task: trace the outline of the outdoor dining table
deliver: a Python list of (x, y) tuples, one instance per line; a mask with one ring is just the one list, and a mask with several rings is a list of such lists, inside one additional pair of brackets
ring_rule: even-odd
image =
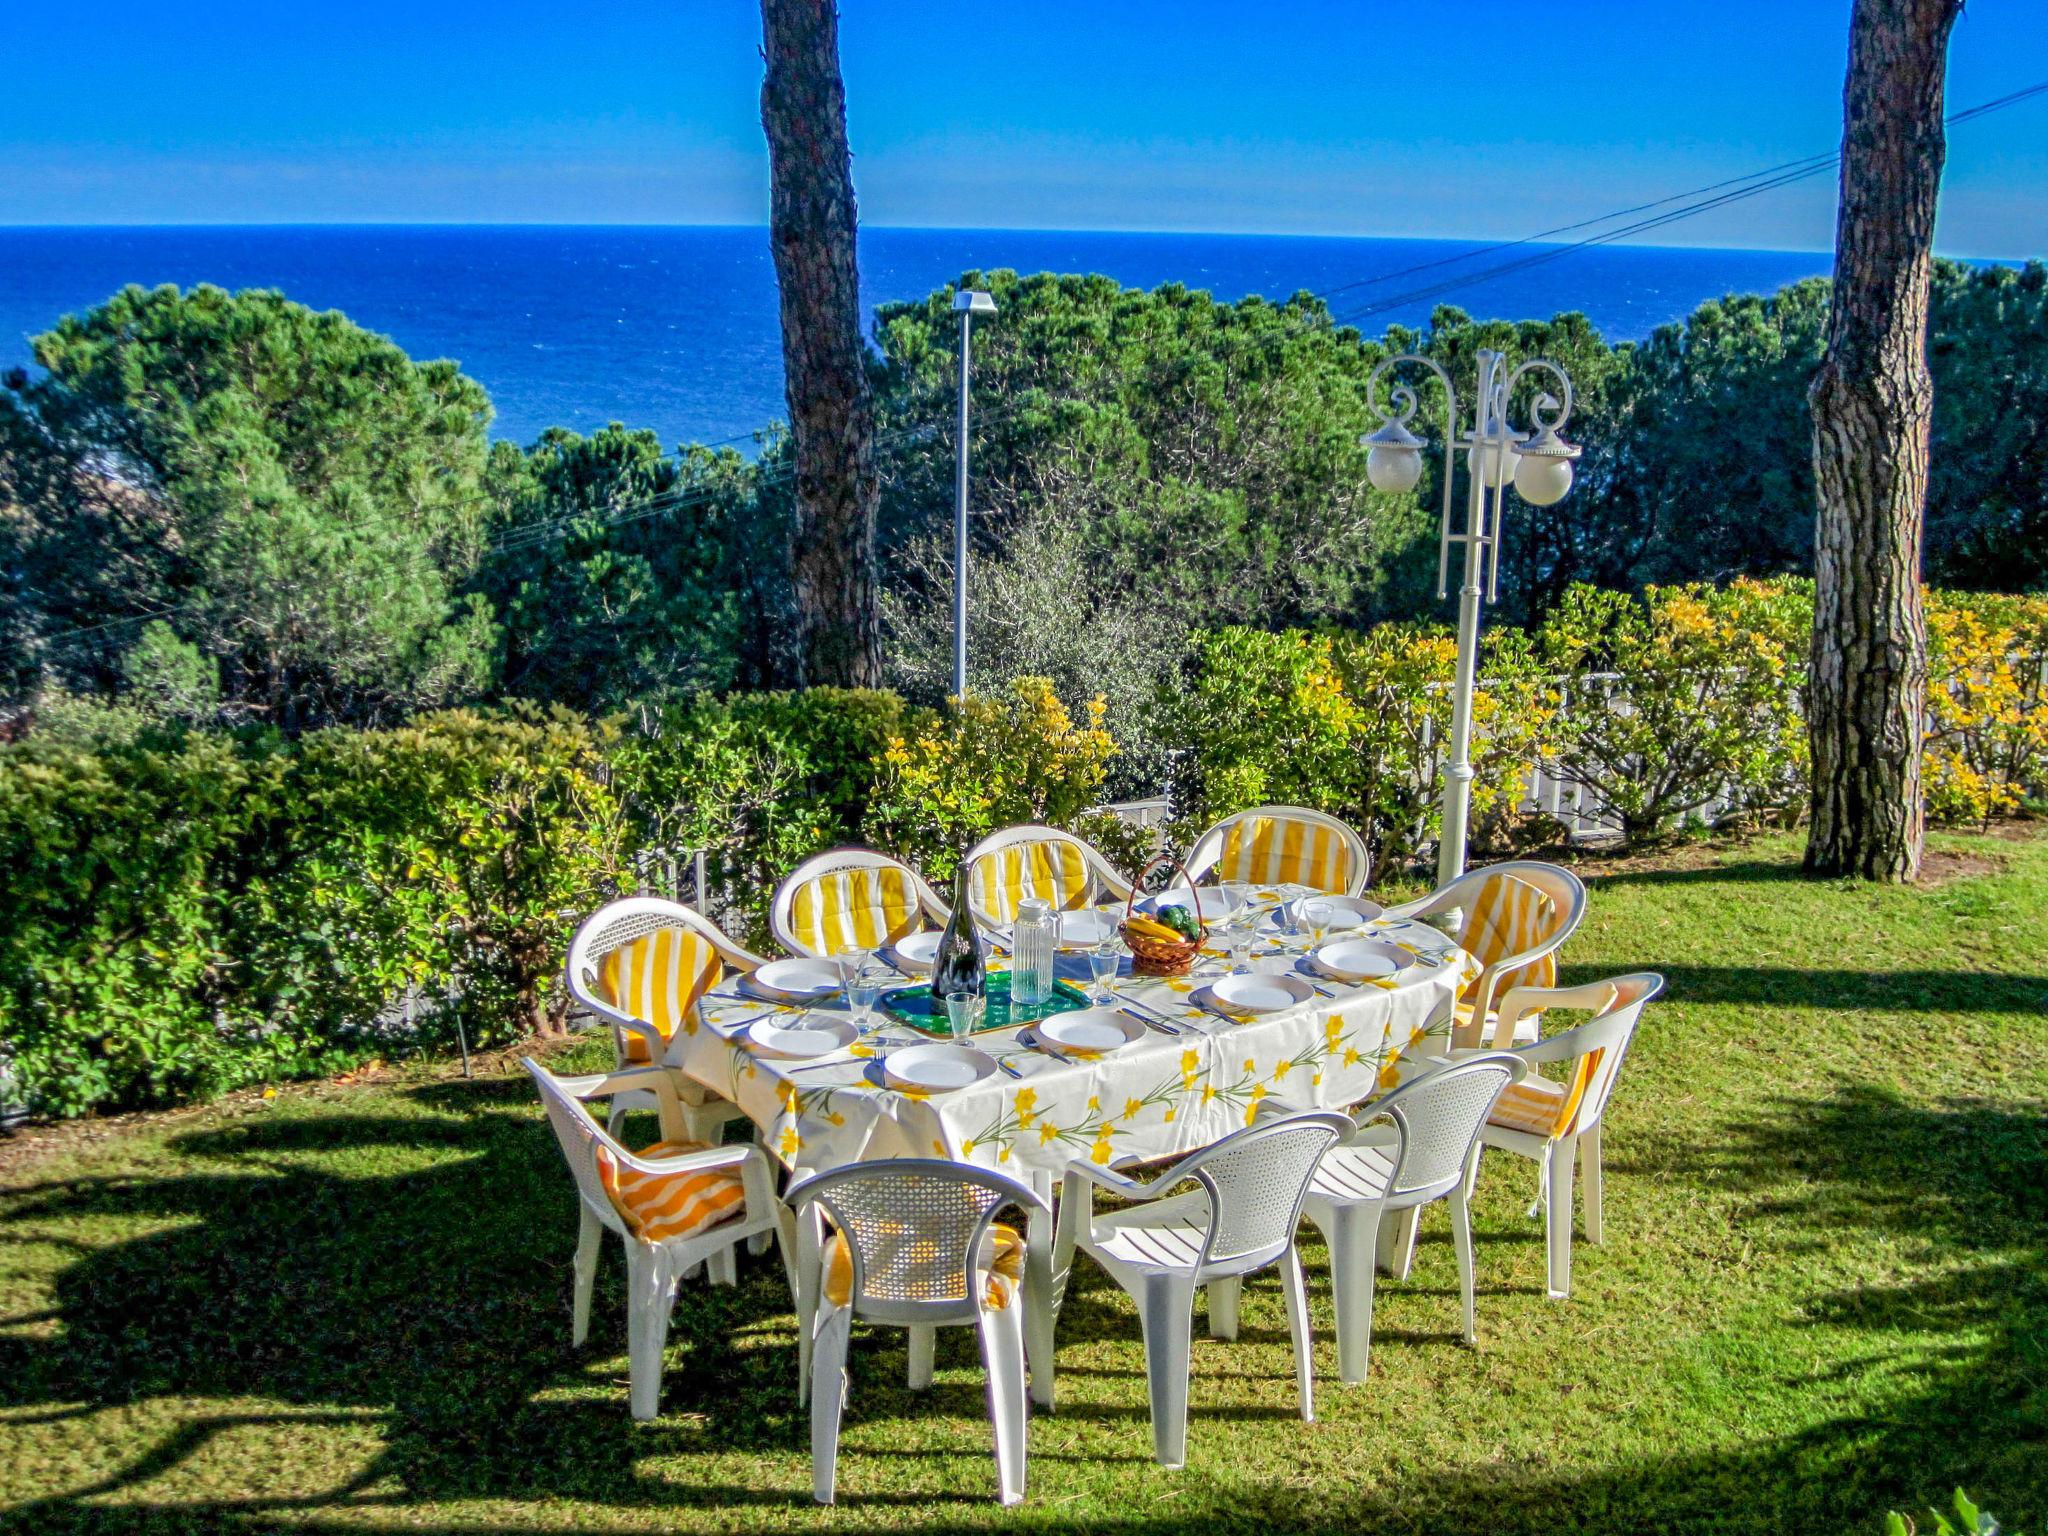
[[(888, 1052), (933, 1038), (885, 1016), (846, 1051), (828, 1058), (788, 1059), (753, 1047), (747, 1028), (758, 1020), (790, 1023), (805, 1007), (759, 1000), (731, 978), (711, 991), (671, 1041), (665, 1060), (672, 1069), (733, 1103), (759, 1128), (761, 1144), (798, 1178), (853, 1162), (884, 1157), (939, 1157), (986, 1165), (1017, 1178), (1049, 1200), (1073, 1159), (1125, 1166), (1168, 1159), (1215, 1142), (1252, 1122), (1269, 1101), (1292, 1108), (1349, 1107), (1387, 1092), (1423, 1060), (1448, 1050), (1455, 998), (1479, 964), (1437, 929), (1409, 920), (1375, 921), (1361, 933), (1399, 946), (1413, 961), (1393, 977), (1353, 985), (1315, 974), (1305, 958), (1310, 944), (1269, 913), (1251, 938), (1248, 965), (1298, 975), (1314, 988), (1298, 1006), (1245, 1018), (1213, 1006), (1206, 985), (1231, 969), (1227, 957), (1205, 951), (1189, 977), (1132, 976), (1128, 956), (1109, 988), (1117, 1004), (1146, 1025), (1141, 1035), (1124, 1048), (1087, 1058), (1041, 1049), (1028, 1025), (976, 1032), (971, 1043), (997, 1060), (995, 1074), (951, 1092), (893, 1087), (883, 1068)], [(1064, 1286), (1052, 1272), (1050, 1218), (1034, 1213), (1026, 1235), (1026, 1290), (1055, 1298)], [(1026, 1315), (1033, 1400), (1051, 1405), (1049, 1315)], [(1063, 953), (1056, 968), (1061, 980), (1085, 980), (1085, 960)], [(845, 1019), (845, 1006), (836, 999), (815, 1009)]]
[[(1206, 983), (1229, 970), (1227, 959), (1205, 953), (1188, 978), (1132, 976), (1127, 958), (1110, 991), (1147, 1028), (1127, 1047), (1090, 1058), (1038, 1048), (1027, 1025), (975, 1033), (971, 1043), (996, 1059), (999, 1071), (970, 1087), (942, 1092), (892, 1087), (882, 1068), (888, 1051), (932, 1038), (885, 1017), (849, 1050), (826, 1059), (787, 1060), (752, 1047), (746, 1026), (763, 1019), (787, 1023), (805, 1008), (753, 999), (730, 980), (701, 1001), (699, 1013), (671, 1042), (668, 1065), (739, 1107), (760, 1129), (762, 1146), (799, 1176), (878, 1156), (935, 1156), (998, 1168), (1048, 1194), (1074, 1158), (1122, 1165), (1160, 1161), (1207, 1145), (1248, 1124), (1269, 1098), (1297, 1107), (1346, 1107), (1374, 1097), (1398, 1083), (1406, 1065), (1447, 1049), (1455, 996), (1478, 967), (1449, 937), (1419, 922), (1380, 920), (1363, 931), (1409, 951), (1415, 962), (1393, 978), (1353, 985), (1308, 973), (1305, 940), (1268, 919), (1254, 937), (1249, 964), (1300, 975), (1317, 989), (1295, 1008), (1236, 1018), (1207, 1004)], [(1087, 987), (1080, 957), (1061, 955), (1059, 975)], [(844, 1018), (844, 1005), (835, 1000), (819, 1009)]]

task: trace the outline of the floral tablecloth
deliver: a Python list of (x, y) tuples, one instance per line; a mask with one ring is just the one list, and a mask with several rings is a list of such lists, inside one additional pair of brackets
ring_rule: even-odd
[[(1111, 989), (1148, 1023), (1142, 1039), (1095, 1059), (1055, 1059), (1013, 1029), (975, 1034), (973, 1043), (996, 1058), (1002, 1070), (973, 1087), (939, 1094), (889, 1087), (880, 1063), (887, 1050), (925, 1038), (887, 1019), (843, 1056), (809, 1063), (771, 1057), (747, 1043), (747, 1023), (803, 1011), (752, 1000), (729, 980), (701, 1002), (701, 1018), (677, 1033), (666, 1059), (687, 1077), (736, 1103), (761, 1129), (763, 1146), (800, 1175), (881, 1156), (939, 1156), (985, 1164), (1045, 1188), (1076, 1157), (1103, 1163), (1152, 1162), (1206, 1145), (1247, 1124), (1268, 1098), (1303, 1107), (1349, 1106), (1398, 1083), (1404, 1064), (1447, 1048), (1454, 997), (1478, 967), (1450, 939), (1421, 923), (1381, 921), (1365, 931), (1407, 949), (1417, 961), (1395, 979), (1353, 987), (1314, 977), (1319, 990), (1298, 1008), (1239, 1021), (1207, 1008), (1205, 983), (1229, 970), (1221, 956), (1205, 956), (1189, 979), (1158, 979), (1120, 974)], [(1249, 961), (1259, 969), (1291, 969), (1309, 979), (1300, 959), (1305, 942), (1267, 921), (1255, 938)], [(1087, 986), (1078, 958), (1061, 956), (1060, 974)]]

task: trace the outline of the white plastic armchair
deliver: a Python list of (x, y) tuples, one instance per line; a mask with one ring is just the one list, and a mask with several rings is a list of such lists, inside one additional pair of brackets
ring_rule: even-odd
[[(1076, 1246), (1096, 1261), (1138, 1303), (1145, 1345), (1155, 1458), (1169, 1469), (1184, 1465), (1194, 1293), (1209, 1285), (1213, 1332), (1234, 1337), (1238, 1289), (1244, 1276), (1271, 1266), (1280, 1269), (1293, 1345), (1301, 1417), (1313, 1423), (1312, 1342), (1295, 1236), (1303, 1200), (1320, 1157), (1354, 1127), (1342, 1114), (1317, 1110), (1256, 1123), (1175, 1163), (1148, 1184), (1087, 1162), (1068, 1164), (1055, 1233), (1054, 1270), (1066, 1275)], [(1093, 1212), (1092, 1188), (1103, 1188), (1132, 1204), (1104, 1215)], [(1191, 1180), (1197, 1188), (1174, 1193)]]
[(1367, 1379), (1379, 1240), (1385, 1216), (1415, 1211), (1436, 1200), (1449, 1200), (1461, 1288), (1463, 1338), (1476, 1343), (1475, 1281), (1468, 1180), (1481, 1126), (1504, 1088), (1526, 1076), (1527, 1066), (1513, 1053), (1495, 1052), (1462, 1060), (1418, 1076), (1362, 1111), (1359, 1130), (1324, 1155), (1306, 1194), (1303, 1213), (1323, 1234), (1329, 1247), (1336, 1320), (1340, 1379), (1351, 1384)]
[[(1462, 914), (1456, 941), (1484, 968), (1460, 998), (1452, 1045), (1464, 1048), (1478, 1047), (1486, 1037), (1486, 1026), (1501, 996), (1512, 986), (1549, 986), (1556, 980), (1556, 952), (1584, 920), (1587, 889), (1575, 874), (1556, 865), (1539, 861), (1510, 861), (1467, 872), (1424, 898), (1388, 910), (1383, 917), (1417, 919), (1449, 913)], [(1532, 1038), (1536, 1025), (1530, 1021), (1525, 1038)], [(1494, 1044), (1507, 1043), (1496, 1032)]]
[(890, 855), (862, 848), (839, 848), (812, 856), (784, 878), (771, 898), (770, 926), (778, 942), (793, 955), (827, 958), (851, 946), (873, 950), (926, 927), (944, 925), (950, 909), (912, 867)]
[[(1635, 973), (1571, 988), (1514, 987), (1500, 1002), (1498, 1036), (1508, 1037), (1521, 1017), (1551, 1009), (1591, 1011), (1595, 1016), (1574, 1028), (1515, 1049), (1514, 1054), (1532, 1067), (1544, 1064), (1568, 1065), (1570, 1074), (1560, 1082), (1533, 1073), (1503, 1094), (1480, 1132), (1480, 1149), (1495, 1148), (1535, 1160), (1541, 1169), (1541, 1198), (1546, 1224), (1547, 1294), (1557, 1300), (1570, 1295), (1574, 1158), (1583, 1172), (1585, 1238), (1596, 1245), (1604, 1240), (1603, 1117), (1645, 1006), (1663, 989), (1662, 975)], [(1476, 1181), (1479, 1157), (1476, 1151), (1467, 1187)]]
[(712, 1148), (669, 1138), (640, 1152), (629, 1151), (598, 1125), (584, 1106), (587, 1100), (629, 1092), (648, 1092), (662, 1102), (665, 1134), (675, 1107), (668, 1073), (656, 1066), (582, 1077), (558, 1077), (528, 1057), (522, 1062), (535, 1081), (553, 1131), (578, 1185), (581, 1225), (574, 1263), (572, 1343), (580, 1347), (587, 1338), (592, 1288), (604, 1229), (618, 1234), (626, 1244), (630, 1408), (636, 1420), (656, 1417), (669, 1316), (682, 1278), (702, 1264), (716, 1283), (737, 1283), (736, 1245), (758, 1236), (780, 1240), (786, 1272), (794, 1253), (794, 1220), (775, 1196), (773, 1173), (764, 1152), (748, 1144)]
[(1195, 841), (1185, 862), (1191, 878), (1199, 881), (1212, 874), (1219, 880), (1238, 880), (1264, 884), (1297, 883), (1338, 895), (1356, 896), (1364, 892), (1370, 871), (1370, 855), (1363, 837), (1340, 819), (1305, 807), (1263, 804), (1218, 821)]
[(1032, 824), (1005, 828), (981, 840), (964, 854), (974, 914), (989, 924), (1007, 925), (1015, 921), (1019, 903), (1026, 898), (1043, 899), (1057, 912), (1091, 905), (1107, 894), (1121, 901), (1128, 898), (1132, 887), (1100, 851), (1076, 835), (1048, 826)]
[[(690, 907), (663, 897), (639, 896), (610, 902), (583, 922), (572, 938), (564, 972), (571, 998), (611, 1027), (618, 1068), (669, 1063), (677, 1034), (696, 1020), (698, 1002), (726, 973), (751, 971), (762, 959), (736, 943), (712, 921)], [(676, 1084), (688, 1137), (715, 1142), (722, 1123), (744, 1117), (737, 1107), (686, 1079)], [(638, 1091), (614, 1096), (608, 1129), (615, 1133), (627, 1112), (657, 1108), (650, 1094)]]
[[(833, 1503), (850, 1331), (854, 1321), (903, 1327), (910, 1331), (911, 1386), (922, 1389), (931, 1381), (935, 1328), (972, 1325), (984, 1360), (1001, 1503), (1018, 1503), (1025, 1491), (1027, 1409), (1023, 1312), (1049, 1302), (1027, 1292), (1021, 1231), (994, 1220), (1007, 1207), (1049, 1215), (1045, 1201), (1027, 1186), (989, 1170), (941, 1159), (885, 1159), (841, 1167), (806, 1179), (789, 1192), (802, 1237), (796, 1287), (801, 1383), (809, 1387), (815, 1498)], [(815, 1204), (834, 1229), (828, 1241), (808, 1213)]]

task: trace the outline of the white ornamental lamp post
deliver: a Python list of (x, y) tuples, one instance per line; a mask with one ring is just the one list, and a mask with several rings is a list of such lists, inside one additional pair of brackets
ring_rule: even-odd
[(998, 309), (991, 295), (983, 291), (963, 290), (956, 293), (953, 308), (960, 318), (959, 386), (956, 443), (956, 467), (954, 621), (952, 692), (958, 698), (966, 693), (969, 440), (971, 328), (975, 315), (992, 316)]
[[(1461, 434), (1458, 398), (1447, 372), (1431, 359), (1407, 353), (1381, 361), (1368, 382), (1367, 400), (1372, 403), (1381, 374), (1402, 364), (1419, 364), (1435, 374), (1445, 393), (1438, 599), (1447, 596), (1451, 545), (1464, 545), (1463, 580), (1460, 590), (1456, 677), (1439, 849), (1439, 886), (1447, 884), (1464, 871), (1473, 772), (1470, 753), (1482, 601), (1496, 600), (1499, 551), (1506, 490), (1510, 483), (1525, 502), (1538, 507), (1554, 505), (1569, 492), (1580, 448), (1557, 435), (1571, 413), (1574, 388), (1562, 368), (1547, 360), (1532, 360), (1510, 370), (1499, 352), (1481, 350), (1473, 425)], [(1405, 385), (1395, 385), (1380, 429), (1360, 439), (1368, 449), (1367, 478), (1376, 489), (1397, 494), (1412, 490), (1420, 479), (1425, 442), (1408, 427), (1419, 404), (1416, 394)], [(1549, 373), (1562, 389), (1562, 401), (1544, 392), (1530, 404), (1533, 431), (1517, 431), (1508, 422), (1508, 404), (1516, 383), (1534, 369)], [(1465, 444), (1467, 507), (1463, 532), (1453, 532), (1454, 448)]]

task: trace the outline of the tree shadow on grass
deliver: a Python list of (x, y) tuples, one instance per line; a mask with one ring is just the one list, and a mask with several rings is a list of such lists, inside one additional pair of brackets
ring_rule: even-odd
[[(155, 1396), (265, 1398), (286, 1406), (255, 1416), (226, 1401), (131, 1460), (123, 1449), (96, 1489), (0, 1514), (6, 1532), (528, 1530), (526, 1522), (420, 1521), (419, 1503), (534, 1502), (536, 1523), (565, 1500), (679, 1524), (689, 1512), (717, 1526), (910, 1525), (937, 1531), (999, 1529), (1015, 1522), (992, 1503), (983, 1440), (932, 1434), (938, 1491), (862, 1493), (829, 1514), (728, 1470), (690, 1478), (693, 1457), (756, 1451), (800, 1471), (808, 1443), (794, 1395), (788, 1303), (773, 1259), (746, 1264), (738, 1290), (693, 1289), (679, 1308), (660, 1421), (628, 1425), (616, 1363), (569, 1355), (565, 1298), (574, 1209), (557, 1153), (522, 1095), (441, 1101), (486, 1106), (460, 1120), (348, 1114), (195, 1133), (178, 1144), (188, 1159), (223, 1171), (44, 1188), (11, 1203), (12, 1223), (102, 1217), (177, 1223), (78, 1258), (56, 1283), (63, 1330), (56, 1343), (0, 1342), (0, 1407), (31, 1412)], [(1566, 1470), (1486, 1455), (1493, 1424), (1473, 1424), (1474, 1455), (1388, 1484), (1164, 1473), (1145, 1465), (1142, 1417), (1113, 1402), (1086, 1406), (1083, 1371), (1062, 1412), (1129, 1423), (1128, 1502), (1068, 1524), (1102, 1532), (1449, 1531), (1876, 1529), (1880, 1512), (1964, 1483), (2012, 1518), (2048, 1511), (2042, 1383), (2048, 1376), (2048, 1150), (2039, 1113), (1991, 1103), (1914, 1104), (1856, 1085), (1821, 1100), (1768, 1102), (1702, 1159), (1650, 1173), (1753, 1199), (1744, 1219), (1872, 1248), (1872, 1273), (1800, 1298), (1792, 1325), (1869, 1337), (1861, 1361), (1814, 1368), (1810, 1383), (1877, 1372), (1902, 1385), (1858, 1400), (1882, 1403), (1777, 1437), (1731, 1437), (1731, 1450)], [(341, 1485), (319, 1495), (113, 1505), (236, 1427), (370, 1421), (382, 1447)], [(902, 1388), (902, 1350), (863, 1344), (849, 1418), (981, 1416), (978, 1389), (955, 1382), (913, 1397)], [(1100, 1282), (1076, 1289), (1061, 1344), (1120, 1333), (1138, 1365), (1135, 1321)], [(1058, 1418), (1034, 1431), (1033, 1522), (1056, 1527), (1066, 1441)], [(624, 1338), (612, 1254), (592, 1332), (601, 1342)], [(1199, 1404), (1196, 1444), (1227, 1437), (1230, 1412)], [(343, 1149), (378, 1172), (342, 1178), (317, 1163)], [(1904, 1243), (1943, 1261), (1910, 1269), (1876, 1255)], [(1502, 1402), (1501, 1414), (1544, 1413), (1540, 1393)], [(1895, 1341), (1932, 1332), (1950, 1341), (1903, 1352)]]
[(1564, 968), (1568, 982), (1589, 981), (1638, 969), (1653, 970), (1666, 977), (1665, 1001), (1809, 1009), (1825, 1012), (1870, 1011), (2041, 1015), (2048, 1012), (2048, 975), (2002, 974), (1956, 969), (1913, 968), (1890, 971), (1754, 966), (1702, 966), (1645, 961), (1642, 965), (1613, 963), (1594, 968), (1570, 966)]

